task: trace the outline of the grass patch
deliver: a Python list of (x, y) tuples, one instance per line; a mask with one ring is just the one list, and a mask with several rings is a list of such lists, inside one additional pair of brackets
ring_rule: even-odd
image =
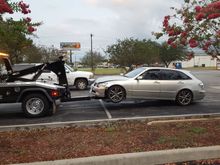
[(161, 136), (157, 141), (157, 143), (162, 144), (169, 143), (173, 143), (177, 141), (178, 141), (177, 137), (173, 137), (167, 136), (169, 137)]
[(114, 127), (109, 127), (105, 128), (105, 131), (108, 132), (112, 132), (116, 131), (116, 128)]
[[(123, 73), (123, 69), (119, 68), (96, 68), (94, 74), (97, 75), (120, 75), (118, 74)], [(91, 68), (80, 68), (77, 70), (82, 71), (90, 71), (91, 73)]]
[(206, 129), (202, 127), (193, 127), (189, 129), (189, 131), (195, 134), (201, 134), (206, 133)]

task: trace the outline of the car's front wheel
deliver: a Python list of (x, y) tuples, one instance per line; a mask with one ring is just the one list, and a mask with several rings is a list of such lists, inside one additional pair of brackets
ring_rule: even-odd
[(107, 91), (107, 96), (109, 100), (110, 98), (110, 101), (114, 103), (118, 103), (125, 99), (126, 93), (124, 88), (120, 86), (114, 86), (110, 87)]
[(51, 109), (50, 104), (50, 103), (46, 97), (44, 95), (36, 93), (37, 94), (32, 93), (34, 94), (30, 94), (25, 97), (22, 102), (22, 109), (26, 117), (39, 117), (47, 115)]
[(80, 90), (85, 90), (87, 88), (88, 82), (86, 79), (77, 79), (75, 83), (76, 88)]
[(179, 91), (176, 97), (176, 101), (179, 105), (183, 106), (187, 106), (187, 105), (191, 104), (191, 103), (193, 99), (193, 95), (191, 91), (186, 89), (185, 90), (181, 90), (180, 93)]

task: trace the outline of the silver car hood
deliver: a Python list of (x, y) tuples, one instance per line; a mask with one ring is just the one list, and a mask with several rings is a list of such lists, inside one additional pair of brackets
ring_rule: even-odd
[(96, 78), (98, 79), (94, 82), (97, 83), (103, 83), (111, 81), (124, 81), (129, 79), (129, 78), (122, 76), (103, 76), (105, 77)]

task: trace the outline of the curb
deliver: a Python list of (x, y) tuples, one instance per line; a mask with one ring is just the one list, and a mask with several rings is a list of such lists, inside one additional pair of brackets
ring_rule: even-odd
[(191, 148), (183, 149), (167, 150), (159, 151), (145, 152), (137, 153), (119, 154), (115, 155), (99, 156), (83, 158), (71, 159), (63, 160), (51, 161), (39, 162), (20, 164), (18, 165), (104, 165), (102, 164), (109, 165), (136, 165), (134, 164), (141, 165), (151, 165), (169, 163), (181, 162), (197, 160), (213, 159), (220, 158), (220, 146), (213, 146), (211, 147), (207, 147)]
[(97, 125), (108, 124), (116, 122), (125, 121), (135, 121), (135, 120), (151, 122), (151, 123), (159, 121), (162, 122), (167, 121), (172, 122), (170, 121), (187, 120), (196, 120), (213, 119), (218, 118), (220, 117), (220, 113), (213, 113), (211, 114), (194, 114), (184, 115), (164, 116), (159, 116), (143, 117), (123, 118), (108, 119), (100, 120), (94, 120), (80, 121), (62, 122), (46, 123), (32, 124), (20, 125), (0, 126), (0, 132), (7, 131), (29, 130), (34, 129), (53, 128), (65, 127), (80, 126), (88, 126)]

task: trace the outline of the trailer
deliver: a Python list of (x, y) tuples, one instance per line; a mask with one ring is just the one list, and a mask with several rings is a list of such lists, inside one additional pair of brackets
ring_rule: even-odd
[[(71, 95), (64, 66), (65, 62), (61, 56), (57, 61), (49, 63), (45, 63), (40, 65), (17, 71), (13, 70), (9, 57), (9, 55), (4, 53), (0, 53), (0, 103), (21, 103), (22, 109), (26, 117), (40, 117), (50, 115), (56, 113), (58, 107), (61, 102), (67, 102), (83, 100), (89, 100), (93, 97), (78, 97), (72, 98)], [(37, 80), (40, 76), (44, 70), (49, 70), (53, 72), (57, 75), (58, 80), (58, 84), (51, 84), (43, 82), (38, 82)], [(29, 74), (33, 74), (33, 78), (23, 78), (24, 76)]]

